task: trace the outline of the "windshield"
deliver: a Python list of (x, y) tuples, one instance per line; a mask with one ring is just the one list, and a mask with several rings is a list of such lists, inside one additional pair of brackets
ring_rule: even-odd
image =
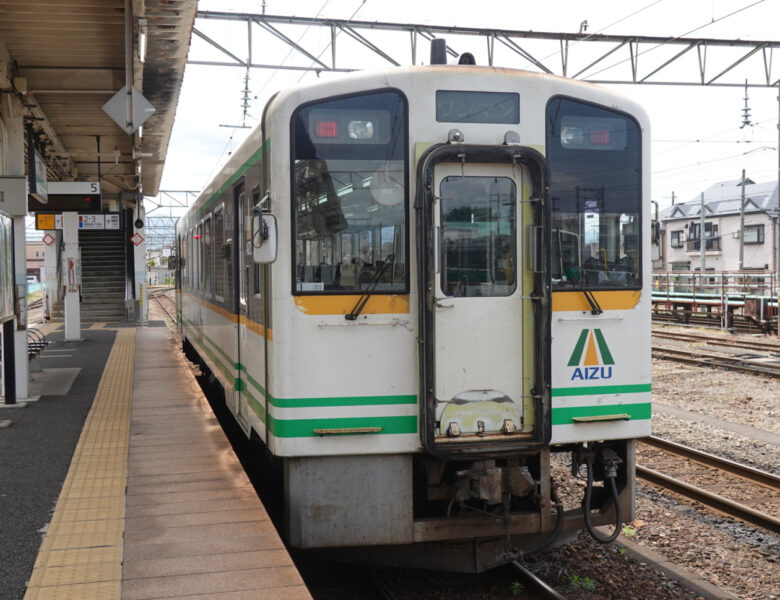
[(394, 92), (381, 92), (331, 100), (306, 106), (294, 115), (293, 176), (293, 202), (295, 233), (294, 293), (361, 293), (369, 289), (376, 293), (396, 293), (408, 290), (407, 273), (406, 145), (405, 104), (401, 96)]
[(553, 98), (547, 107), (547, 151), (551, 174), (552, 226), (551, 268), (554, 289), (615, 289), (640, 287), (640, 264), (641, 152), (640, 132), (637, 123), (621, 113), (564, 98)]

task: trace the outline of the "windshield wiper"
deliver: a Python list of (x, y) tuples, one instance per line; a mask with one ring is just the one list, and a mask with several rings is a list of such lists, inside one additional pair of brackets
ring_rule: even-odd
[(349, 314), (345, 314), (345, 320), (355, 321), (362, 311), (378, 285), (381, 278), (389, 266), (393, 264), (395, 260), (395, 254), (390, 254), (380, 268), (374, 275), (370, 281), (367, 288), (361, 296)]
[(588, 302), (591, 307), (591, 314), (596, 315), (603, 313), (603, 309), (601, 308), (592, 291), (584, 286), (584, 283), (581, 279), (580, 284), (580, 288), (582, 292), (586, 298)]
[(599, 304), (593, 293), (593, 291), (586, 287), (584, 278), (582, 275), (582, 269), (580, 269), (580, 277), (574, 277), (572, 270), (568, 267), (564, 269), (565, 275), (571, 280), (579, 283), (579, 288), (582, 292), (591, 308), (591, 314), (595, 315), (602, 314), (603, 310)]

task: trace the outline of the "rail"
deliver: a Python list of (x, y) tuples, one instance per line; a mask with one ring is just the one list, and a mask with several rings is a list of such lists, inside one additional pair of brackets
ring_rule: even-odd
[(764, 352), (780, 354), (780, 344), (762, 341), (731, 339), (723, 337), (711, 336), (690, 333), (668, 332), (654, 329), (651, 334), (657, 338), (696, 343), (703, 343), (707, 345), (749, 349)]
[(658, 346), (653, 346), (651, 353), (653, 358), (657, 358), (710, 368), (719, 368), (749, 373), (767, 377), (780, 378), (780, 365), (752, 363), (747, 359), (737, 357), (731, 358), (702, 352)]
[(167, 296), (165, 292), (174, 288), (165, 288), (161, 289), (157, 289), (153, 291), (150, 291), (149, 296), (148, 296), (150, 300), (154, 299), (175, 325), (177, 322), (176, 316), (166, 307), (165, 301), (163, 303), (163, 298), (169, 302), (174, 303)]
[(565, 597), (560, 594), (523, 565), (515, 560), (508, 563), (520, 573), (526, 584), (534, 594), (534, 597), (540, 600), (565, 600)]
[[(687, 482), (681, 481), (679, 477), (663, 473), (638, 463), (636, 469), (637, 476), (734, 517), (753, 524), (776, 534), (780, 533), (780, 519), (736, 501)], [(738, 477), (752, 483), (775, 495), (772, 501), (776, 503), (780, 493), (780, 477), (707, 453), (653, 436), (639, 440), (640, 443), (659, 449), (665, 452)]]

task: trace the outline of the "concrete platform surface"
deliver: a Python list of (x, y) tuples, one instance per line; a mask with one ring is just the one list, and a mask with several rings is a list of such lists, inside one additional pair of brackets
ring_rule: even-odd
[[(307, 599), (311, 597), (170, 333), (163, 327), (101, 329), (85, 330), (84, 342), (67, 342), (73, 350), (64, 365), (42, 356), (41, 401), (25, 409), (26, 422), (35, 419), (36, 405), (55, 408), (47, 419), (56, 424), (58, 411), (67, 411), (69, 395), (80, 393), (82, 384), (94, 391), (88, 414), (84, 415), (87, 403), (81, 398), (81, 416), (67, 427), (71, 438), (83, 423), (51, 517), (37, 510), (34, 536), (27, 525), (23, 536), (28, 543), (44, 534), (32, 566), (30, 556), (16, 558), (11, 578), (5, 578), (8, 563), (0, 563), (0, 598), (48, 599), (89, 598), (138, 600), (154, 598)], [(55, 472), (47, 486), (50, 499), (58, 477)], [(100, 363), (101, 347), (105, 366), (102, 370), (79, 359)], [(97, 355), (79, 351), (92, 344)], [(10, 554), (0, 541), (0, 558)], [(61, 396), (55, 406), (51, 400), (55, 393)], [(14, 431), (14, 422), (2, 431)], [(21, 586), (20, 575), (30, 578)], [(0, 483), (13, 483), (0, 476)]]

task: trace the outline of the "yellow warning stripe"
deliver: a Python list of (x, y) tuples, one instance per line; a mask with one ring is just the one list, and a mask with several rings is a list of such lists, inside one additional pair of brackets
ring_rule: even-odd
[[(638, 305), (641, 298), (641, 290), (622, 290), (620, 291), (594, 291), (592, 293), (602, 310), (624, 310), (631, 309)], [(553, 292), (552, 297), (552, 312), (577, 311), (590, 311), (592, 308), (588, 302), (585, 294), (581, 291)]]
[[(311, 315), (341, 315), (349, 313), (361, 299), (361, 295), (313, 295), (309, 296), (294, 296), (294, 300), (297, 307), (301, 312)], [(410, 310), (410, 298), (408, 294), (397, 295), (393, 294), (377, 294), (369, 297), (362, 314), (408, 314)]]
[(121, 571), (127, 477), (127, 469), (134, 360), (135, 328), (119, 329), (90, 410), (87, 417), (51, 521), (40, 549), (25, 596), (25, 600), (100, 598), (104, 600), (120, 599)]

